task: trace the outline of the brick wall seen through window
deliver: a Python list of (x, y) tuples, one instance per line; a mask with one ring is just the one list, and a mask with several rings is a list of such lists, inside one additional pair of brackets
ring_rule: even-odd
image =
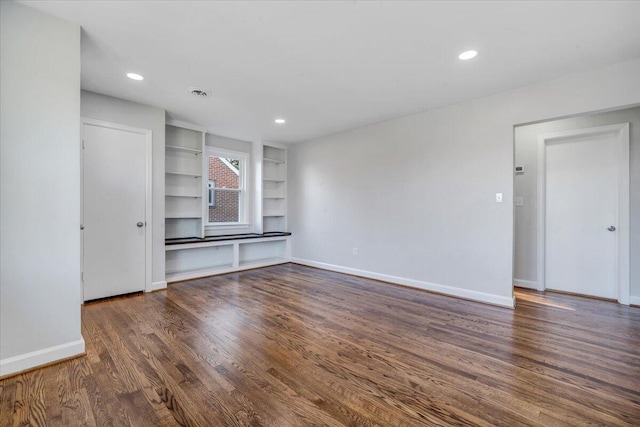
[(225, 159), (226, 163), (221, 157), (209, 156), (209, 170), (208, 175), (209, 181), (215, 189), (213, 191), (214, 200), (210, 200), (208, 211), (210, 223), (218, 223), (239, 222), (240, 218), (240, 192), (239, 161), (232, 159)]

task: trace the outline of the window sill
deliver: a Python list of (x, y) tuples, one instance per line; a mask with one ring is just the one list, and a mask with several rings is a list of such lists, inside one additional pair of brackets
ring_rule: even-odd
[(210, 229), (218, 229), (239, 228), (249, 228), (251, 224), (245, 223), (222, 223), (218, 224), (209, 224), (205, 225), (205, 228)]

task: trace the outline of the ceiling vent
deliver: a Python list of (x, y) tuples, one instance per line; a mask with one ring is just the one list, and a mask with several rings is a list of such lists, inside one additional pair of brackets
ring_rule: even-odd
[(211, 91), (199, 88), (192, 87), (188, 89), (189, 93), (190, 93), (195, 96), (200, 97), (206, 98), (211, 96)]

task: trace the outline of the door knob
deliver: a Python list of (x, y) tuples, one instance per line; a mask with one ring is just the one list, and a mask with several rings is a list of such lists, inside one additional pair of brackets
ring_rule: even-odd
[(607, 229), (612, 232), (616, 230), (616, 227), (614, 226), (609, 226)]
[(137, 227), (143, 227), (144, 223), (143, 222), (139, 222), (135, 225), (137, 225)]

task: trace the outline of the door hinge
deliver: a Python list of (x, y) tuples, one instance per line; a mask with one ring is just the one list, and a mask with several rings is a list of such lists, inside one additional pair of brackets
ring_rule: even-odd
[(81, 272), (81, 281), (84, 281), (84, 274), (85, 273)]
[(85, 142), (83, 138), (82, 143), (82, 149), (85, 149)]

